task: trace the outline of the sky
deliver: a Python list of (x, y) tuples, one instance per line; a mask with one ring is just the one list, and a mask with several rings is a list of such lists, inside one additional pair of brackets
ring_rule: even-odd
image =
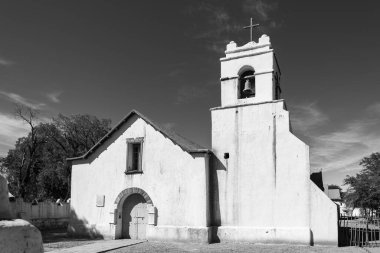
[(263, 34), (269, 35), (282, 72), (281, 84), (284, 98), (290, 112), (294, 133), (310, 146), (311, 171), (322, 170), (325, 183), (341, 185), (346, 175), (355, 175), (361, 168), (359, 163), (362, 158), (380, 150), (380, 83), (378, 78), (380, 51), (379, 43), (380, 1), (321, 1), (238, 0), (198, 1), (190, 0), (172, 1), (61, 0), (36, 1), (4, 0), (0, 3), (0, 156), (5, 156), (17, 139), (27, 133), (27, 126), (14, 117), (14, 104), (19, 103), (39, 110), (42, 119), (46, 119), (59, 115), (90, 114), (102, 118), (109, 118), (115, 124), (133, 109), (137, 110), (157, 122), (206, 147), (211, 148), (211, 125), (209, 109), (220, 105), (220, 58), (224, 56), (225, 46), (233, 39), (239, 46), (249, 42), (249, 32), (241, 27), (248, 25), (251, 16), (259, 25), (253, 36), (255, 41)]

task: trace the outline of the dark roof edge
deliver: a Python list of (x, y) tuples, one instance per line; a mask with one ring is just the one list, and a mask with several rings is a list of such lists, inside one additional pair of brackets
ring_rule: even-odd
[(212, 153), (212, 151), (208, 149), (198, 149), (196, 150), (190, 150), (187, 152), (192, 153)]
[(174, 143), (180, 147), (185, 151), (189, 153), (211, 153), (211, 151), (207, 149), (189, 149), (180, 144), (176, 141), (165, 131), (150, 120), (147, 117), (135, 110), (133, 110), (128, 114), (117, 124), (104, 136), (90, 149), (84, 154), (83, 155), (78, 157), (66, 158), (67, 161), (70, 161), (86, 159), (91, 153), (95, 152), (98, 147), (104, 142), (115, 132), (130, 118), (134, 115), (136, 115), (151, 125), (158, 131), (162, 134), (167, 138), (168, 138)]

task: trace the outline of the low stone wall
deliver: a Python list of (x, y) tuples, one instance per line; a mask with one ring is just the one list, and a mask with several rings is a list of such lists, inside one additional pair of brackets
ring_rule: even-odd
[(49, 229), (62, 228), (66, 228), (69, 222), (70, 204), (66, 203), (63, 203), (59, 205), (53, 202), (49, 201), (40, 202), (34, 206), (32, 203), (25, 202), (20, 198), (15, 201), (10, 203), (11, 209), (15, 217), (27, 220), (33, 224), (33, 225), (42, 230)]
[(11, 220), (0, 220), (0, 253), (13, 253), (17, 252), (36, 253), (42, 253), (43, 251), (42, 239), (40, 231), (35, 227), (25, 220), (17, 219)]

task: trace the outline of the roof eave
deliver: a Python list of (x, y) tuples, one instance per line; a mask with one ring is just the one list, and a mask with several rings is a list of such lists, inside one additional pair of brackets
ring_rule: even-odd
[(144, 120), (151, 125), (162, 134), (166, 137), (172, 140), (175, 144), (179, 146), (185, 151), (191, 154), (194, 153), (211, 153), (211, 151), (207, 149), (200, 149), (190, 150), (186, 149), (183, 147), (178, 143), (177, 143), (167, 134), (159, 127), (145, 116), (137, 111), (133, 110), (126, 116), (114, 127), (104, 136), (89, 150), (84, 154), (83, 155), (78, 157), (66, 158), (66, 161), (84, 160), (85, 159), (99, 147), (103, 142), (107, 140), (110, 135), (111, 135), (120, 128), (123, 123), (129, 119), (132, 115), (136, 115)]
[(198, 150), (191, 150), (187, 152), (192, 153), (205, 153), (209, 154), (212, 153), (211, 150), (205, 149), (200, 149)]
[[(197, 150), (187, 150), (185, 151), (191, 154), (211, 154), (212, 152), (211, 150), (205, 149), (201, 149)], [(70, 161), (81, 160), (86, 159), (89, 154), (85, 153), (87, 154), (77, 157), (66, 158), (66, 161)]]

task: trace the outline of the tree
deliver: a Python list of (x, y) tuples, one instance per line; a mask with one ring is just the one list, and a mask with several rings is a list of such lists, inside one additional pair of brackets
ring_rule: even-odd
[[(54, 140), (63, 150), (65, 152), (66, 158), (71, 157), (77, 157), (85, 153), (101, 139), (111, 128), (111, 120), (107, 119), (98, 119), (97, 117), (89, 115), (74, 115), (69, 117), (59, 114), (58, 117), (53, 119), (54, 125), (56, 128), (51, 135)], [(70, 168), (65, 159), (62, 166), (65, 168), (66, 172), (68, 187), (66, 198), (68, 198), (70, 191), (71, 168)], [(62, 134), (61, 138), (56, 138), (56, 130)]]
[(99, 119), (94, 116), (84, 115), (65, 116), (60, 114), (50, 122), (37, 124), (37, 118), (35, 112), (30, 108), (26, 110), (23, 107), (22, 111), (16, 110), (18, 116), (23, 120), (28, 123), (30, 127), (30, 131), (27, 136), (18, 139), (14, 149), (9, 150), (7, 156), (0, 161), (2, 170), (6, 170), (8, 177), (10, 191), (17, 196), (29, 201), (36, 199), (55, 199), (59, 198), (66, 199), (70, 197), (70, 185), (71, 169), (65, 158), (79, 156), (86, 152), (101, 138), (110, 130), (111, 120)]
[(359, 207), (366, 211), (367, 210), (378, 210), (380, 207), (380, 153), (372, 153), (369, 157), (365, 157), (361, 160), (360, 164), (364, 168), (355, 176), (347, 176), (344, 180), (344, 185), (350, 185), (345, 195), (345, 200), (348, 205), (352, 207)]
[[(63, 136), (63, 139), (54, 139), (62, 148), (66, 145), (67, 150), (66, 151), (70, 157), (79, 156), (86, 152), (93, 146), (110, 130), (110, 126), (111, 122), (109, 119), (98, 119), (97, 117), (89, 115), (74, 115), (69, 117), (59, 114), (58, 117), (53, 119), (54, 125), (56, 126), (57, 130), (61, 132)], [(63, 141), (67, 142), (65, 144), (61, 142)]]
[(42, 148), (42, 154), (39, 158), (41, 162), (41, 168), (38, 177), (39, 192), (37, 197), (40, 199), (55, 199), (60, 198), (64, 199), (68, 198), (70, 192), (68, 180), (70, 174), (68, 165), (66, 164), (67, 152), (67, 147), (65, 147), (64, 139), (61, 132), (56, 127), (53, 123), (41, 123), (39, 126), (41, 132), (46, 140)]
[(17, 195), (25, 198), (28, 193), (34, 194), (37, 190), (35, 185), (38, 172), (37, 168), (38, 166), (38, 153), (43, 141), (39, 135), (38, 128), (36, 127), (38, 118), (38, 112), (29, 107), (27, 107), (17, 104), (15, 111), (16, 116), (29, 126), (30, 130), (29, 134), (25, 137), (18, 139), (15, 149), (9, 151), (8, 155), (3, 160), (3, 166), (7, 167), (9, 173), (8, 180), (12, 180), (13, 184), (11, 186), (17, 190)]

